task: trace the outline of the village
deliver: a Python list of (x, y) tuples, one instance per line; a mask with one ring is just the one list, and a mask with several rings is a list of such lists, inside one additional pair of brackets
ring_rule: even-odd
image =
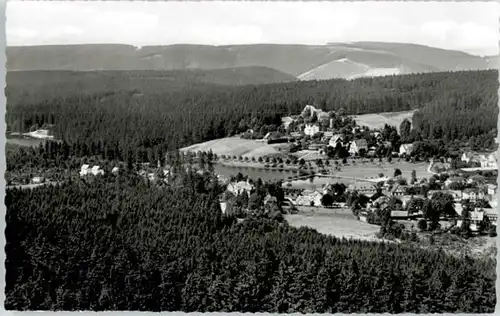
[[(283, 212), (316, 212), (323, 210), (349, 209), (357, 220), (370, 224), (382, 225), (381, 213), (387, 212), (392, 221), (410, 223), (410, 227), (418, 227), (423, 230), (432, 225), (429, 221), (432, 216), (426, 203), (438, 205), (436, 224), (447, 231), (464, 228), (471, 235), (487, 234), (494, 235), (498, 216), (496, 194), (497, 160), (495, 152), (475, 152), (468, 150), (440, 157), (426, 156), (424, 150), (418, 149), (419, 143), (401, 143), (401, 138), (396, 128), (387, 125), (380, 129), (371, 130), (364, 126), (359, 126), (349, 117), (333, 112), (325, 112), (307, 104), (300, 115), (283, 118), (283, 124), (278, 131), (268, 132), (259, 141), (269, 144), (289, 144), (288, 152), (280, 147), (280, 154), (270, 158), (222, 157), (222, 161), (234, 159), (249, 163), (262, 162), (267, 169), (292, 170), (297, 174), (281, 182), (284, 195)], [(251, 181), (235, 181), (233, 177), (227, 188), (233, 198), (245, 192), (250, 196), (256, 190)], [(417, 178), (417, 172), (408, 168), (420, 161), (425, 163), (427, 173), (421, 173)], [(259, 138), (258, 133), (250, 129), (241, 138)], [(227, 210), (230, 203), (225, 195), (221, 202), (222, 211)], [(317, 181), (316, 188), (303, 188), (300, 184)], [(354, 169), (358, 171), (341, 177), (343, 169)], [(385, 172), (377, 172), (374, 165), (379, 167)], [(275, 203), (272, 199), (267, 198), (265, 203)]]
[[(268, 192), (259, 199), (255, 199), (257, 180), (234, 169), (234, 174), (220, 174), (215, 170), (220, 183), (226, 188), (220, 199), (221, 212), (226, 213), (236, 213), (239, 217), (255, 213), (256, 208), (265, 211), (276, 210), (283, 214), (347, 211), (352, 218), (369, 225), (383, 225), (383, 214), (393, 222), (410, 223), (409, 227), (419, 227), (422, 231), (432, 226), (431, 203), (441, 208), (433, 224), (451, 231), (455, 228), (466, 229), (472, 235), (495, 233), (497, 214), (496, 183), (497, 161), (495, 152), (475, 152), (468, 150), (441, 157), (426, 155), (417, 142), (402, 142), (406, 137), (397, 128), (386, 125), (376, 130), (357, 125), (352, 117), (331, 111), (327, 113), (308, 104), (299, 115), (282, 118), (282, 125), (275, 130), (264, 133), (249, 130), (238, 138), (279, 149), (277, 154), (254, 156), (242, 156), (219, 154), (215, 150), (191, 152), (181, 151), (187, 171), (194, 170), (201, 174), (206, 173), (206, 165), (198, 163), (202, 160), (214, 165), (230, 163), (284, 173), (278, 182), (283, 196)], [(170, 165), (140, 163), (137, 173), (151, 182), (168, 183), (173, 171)], [(123, 166), (103, 166), (84, 163), (79, 171), (79, 177), (86, 178), (110, 173), (116, 176)], [(54, 182), (41, 176), (34, 176), (27, 186), (32, 187)]]

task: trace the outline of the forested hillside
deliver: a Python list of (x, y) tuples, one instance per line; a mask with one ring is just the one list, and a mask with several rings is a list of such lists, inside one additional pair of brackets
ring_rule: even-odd
[(307, 79), (323, 79), (342, 78), (346, 79), (363, 76), (376, 76), (377, 72), (402, 74), (441, 71), (472, 70), (489, 69), (491, 59), (472, 55), (460, 51), (446, 50), (428, 46), (404, 43), (370, 42), (354, 42), (352, 43), (331, 43), (324, 45), (309, 45), (263, 44), (214, 46), (181, 44), (172, 45), (135, 47), (130, 45), (111, 44), (63, 45), (31, 46), (27, 47), (7, 47), (7, 67), (8, 71), (31, 70), (74, 70), (78, 71), (111, 70), (175, 70), (198, 69), (217, 69), (254, 66), (272, 68), (291, 75)]
[(205, 88), (209, 86), (213, 89), (218, 85), (228, 85), (232, 86), (274, 83), (296, 81), (295, 77), (270, 68), (260, 67), (240, 67), (236, 68), (203, 70), (142, 71), (16, 71), (7, 73), (7, 97), (18, 102), (35, 102), (56, 97), (65, 97), (73, 95), (115, 91), (136, 91), (142, 93), (159, 93), (193, 89)]
[(184, 174), (182, 186), (163, 188), (152, 186), (131, 175), (105, 176), (89, 182), (78, 180), (60, 187), (45, 187), (32, 190), (6, 190), (6, 308), (24, 310), (105, 310), (285, 312), (345, 312), (492, 313), (496, 306), (494, 261), (450, 257), (441, 252), (431, 252), (402, 245), (341, 240), (325, 236), (306, 228), (297, 229), (271, 219), (253, 218), (238, 224), (234, 218), (222, 215), (215, 197), (221, 190), (207, 175)]
[[(496, 135), (498, 75), (496, 71), (470, 71), (470, 72), (436, 73), (359, 79), (351, 81), (342, 80), (312, 81), (237, 87), (210, 85), (179, 89), (177, 84), (153, 82), (143, 75), (111, 76), (105, 74), (97, 79), (97, 73), (61, 85), (50, 99), (43, 86), (22, 84), (8, 75), (8, 99), (6, 119), (9, 131), (24, 130), (47, 123), (55, 125), (54, 129), (57, 138), (64, 139), (82, 153), (95, 149), (104, 152), (112, 150), (124, 158), (132, 151), (143, 157), (156, 151), (177, 148), (195, 143), (236, 134), (250, 128), (261, 131), (281, 123), (280, 116), (299, 113), (307, 103), (326, 110), (335, 110), (350, 114), (358, 114), (419, 109), (413, 121), (414, 134), (417, 138), (444, 139), (467, 139), (472, 137)], [(94, 81), (88, 90), (81, 88)]]

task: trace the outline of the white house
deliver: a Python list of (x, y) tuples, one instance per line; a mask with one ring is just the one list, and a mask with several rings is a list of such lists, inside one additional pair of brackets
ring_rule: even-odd
[(488, 194), (492, 196), (496, 196), (497, 185), (493, 184), (487, 184), (487, 190)]
[(354, 155), (358, 155), (361, 150), (364, 150), (366, 153), (368, 149), (367, 142), (365, 139), (357, 139), (359, 140), (354, 140), (351, 144), (349, 148), (349, 153), (354, 156)]
[(399, 153), (400, 156), (409, 155), (412, 153), (413, 148), (413, 144), (409, 143), (407, 144), (403, 144), (400, 146)]
[(340, 141), (341, 146), (344, 140), (344, 136), (341, 134), (336, 134), (331, 137), (329, 141), (329, 146), (335, 148)]
[(496, 154), (488, 154), (486, 155), (481, 155), (480, 159), (480, 163), (482, 168), (494, 169), (498, 169), (497, 160)]
[(84, 176), (88, 175), (90, 166), (87, 164), (85, 164), (81, 166), (80, 175), (80, 176)]
[(32, 179), (32, 183), (35, 184), (39, 184), (43, 183), (45, 179), (42, 177), (33, 177)]
[(321, 198), (324, 195), (317, 191), (305, 191), (302, 193), (304, 194), (296, 198), (295, 204), (298, 205), (310, 206), (312, 201), (314, 206), (321, 206)]
[(485, 198), (484, 193), (479, 190), (473, 189), (467, 189), (463, 191), (462, 195), (462, 199), (467, 200), (474, 201), (478, 200), (483, 199)]
[(253, 188), (253, 186), (247, 182), (245, 181), (242, 181), (238, 182), (233, 182), (228, 184), (227, 189), (227, 190), (235, 195), (238, 195), (243, 192), (246, 191), (249, 196), (250, 194), (250, 192)]
[(304, 134), (306, 135), (313, 136), (318, 133), (320, 132), (320, 130), (319, 125), (315, 124), (306, 124), (304, 130)]
[(464, 152), (461, 157), (461, 160), (467, 163), (474, 162), (478, 162), (481, 166), (481, 168), (490, 169), (498, 169), (496, 153), (484, 153), (468, 152)]
[(104, 174), (104, 170), (100, 169), (100, 166), (96, 166), (98, 165), (94, 166), (93, 166), (91, 170), (91, 173), (95, 176), (99, 175), (103, 175)]
[(225, 201), (220, 201), (219, 204), (220, 202), (220, 207), (223, 214), (225, 214), (227, 207), (227, 202)]

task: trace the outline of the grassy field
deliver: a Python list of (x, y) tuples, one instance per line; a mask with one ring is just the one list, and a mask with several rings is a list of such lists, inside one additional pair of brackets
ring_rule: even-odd
[[(375, 236), (379, 231), (380, 227), (357, 220), (349, 209), (331, 209), (299, 206), (299, 214), (288, 214), (284, 217), (290, 225), (296, 227), (307, 227), (312, 228), (323, 234), (334, 236), (338, 238), (354, 239), (379, 242), (383, 241)], [(450, 234), (446, 233), (434, 236), (434, 242), (431, 246), (428, 240), (430, 233), (426, 232), (418, 232), (419, 242), (410, 242), (415, 246), (434, 250), (441, 249), (449, 254), (458, 256), (467, 255), (478, 258), (495, 258), (497, 253), (496, 238), (492, 237), (482, 236), (474, 237), (466, 239)], [(412, 224), (416, 226), (416, 222), (402, 221), (407, 229), (411, 229)]]
[(340, 238), (368, 240), (369, 241), (381, 241), (374, 236), (379, 230), (378, 226), (365, 223), (357, 220), (350, 210), (346, 209), (330, 209), (310, 207), (299, 207), (299, 213), (285, 215), (285, 218), (291, 226), (297, 227), (306, 226), (314, 229), (321, 233), (334, 236)]
[(415, 170), (417, 179), (427, 178), (433, 175), (432, 173), (427, 170), (428, 164), (424, 162), (420, 163), (412, 163), (404, 161), (398, 162), (394, 161), (390, 163), (386, 162), (381, 163), (375, 162), (368, 162), (364, 163), (358, 162), (354, 164), (350, 161), (348, 161), (348, 166), (342, 166), (340, 171), (336, 171), (334, 175), (343, 177), (360, 178), (358, 179), (374, 178), (378, 177), (379, 173), (383, 173), (386, 176), (392, 177), (396, 168), (402, 170), (402, 176), (408, 180), (410, 180), (412, 170)]
[(376, 182), (376, 179), (381, 172), (388, 177), (392, 177), (396, 168), (401, 169), (403, 177), (410, 181), (412, 169), (416, 171), (417, 180), (430, 177), (434, 175), (427, 170), (429, 164), (425, 163), (418, 163), (414, 164), (403, 161), (389, 163), (385, 162), (381, 164), (377, 162), (372, 163), (368, 162), (364, 163), (357, 162), (356, 164), (349, 162), (347, 166), (341, 166), (341, 171), (336, 171), (331, 168), (330, 174), (336, 177), (315, 177), (312, 182), (308, 179), (295, 180), (291, 182), (291, 188), (300, 189), (306, 189), (313, 190), (321, 187), (326, 184), (339, 182), (348, 185), (356, 181), (366, 180), (368, 182)]
[(370, 129), (374, 129), (383, 128), (384, 124), (389, 124), (387, 125), (395, 126), (399, 131), (399, 126), (403, 120), (407, 118), (411, 121), (414, 111), (393, 112), (379, 113), (358, 115), (353, 117), (356, 121), (358, 125), (362, 126), (366, 126), (370, 128)]
[(257, 157), (276, 154), (280, 154), (279, 148), (283, 148), (289, 146), (288, 144), (274, 144), (270, 145), (262, 141), (243, 139), (237, 136), (213, 140), (197, 144), (187, 147), (181, 149), (182, 152), (187, 151), (207, 151), (212, 150), (212, 152), (218, 155), (223, 155)]

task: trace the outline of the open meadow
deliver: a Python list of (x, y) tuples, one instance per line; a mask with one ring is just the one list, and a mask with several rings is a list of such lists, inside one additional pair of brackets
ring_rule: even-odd
[(385, 161), (382, 163), (376, 162), (367, 162), (363, 163), (358, 161), (357, 162), (349, 161), (347, 166), (342, 166), (340, 171), (335, 171), (334, 176), (362, 179), (378, 178), (378, 176), (381, 172), (385, 176), (392, 177), (394, 173), (395, 169), (401, 169), (403, 178), (410, 180), (412, 170), (415, 170), (417, 179), (432, 177), (433, 173), (428, 170), (429, 164), (424, 162), (414, 163), (403, 161), (397, 162), (396, 160), (389, 163)]
[(247, 139), (243, 139), (238, 136), (233, 136), (200, 143), (187, 147), (181, 149), (181, 152), (192, 151), (192, 152), (203, 151), (208, 151), (212, 150), (213, 153), (219, 155), (224, 155), (250, 157), (259, 157), (269, 155), (279, 154), (281, 152), (277, 149), (287, 146), (287, 144), (276, 144), (270, 145), (266, 143), (268, 142)]
[(330, 209), (318, 207), (304, 207), (300, 206), (298, 214), (289, 214), (285, 215), (285, 218), (290, 225), (296, 227), (300, 227), (304, 226), (312, 228), (323, 234), (334, 236), (339, 238), (356, 239), (371, 241), (380, 241), (375, 235), (379, 230), (379, 226), (368, 224), (358, 220), (352, 213), (350, 209)]
[(375, 113), (352, 116), (358, 125), (362, 126), (366, 126), (372, 129), (378, 129), (383, 128), (386, 123), (391, 126), (395, 126), (399, 130), (400, 123), (405, 119), (409, 119), (411, 123), (411, 121), (415, 110), (409, 111), (393, 112)]

